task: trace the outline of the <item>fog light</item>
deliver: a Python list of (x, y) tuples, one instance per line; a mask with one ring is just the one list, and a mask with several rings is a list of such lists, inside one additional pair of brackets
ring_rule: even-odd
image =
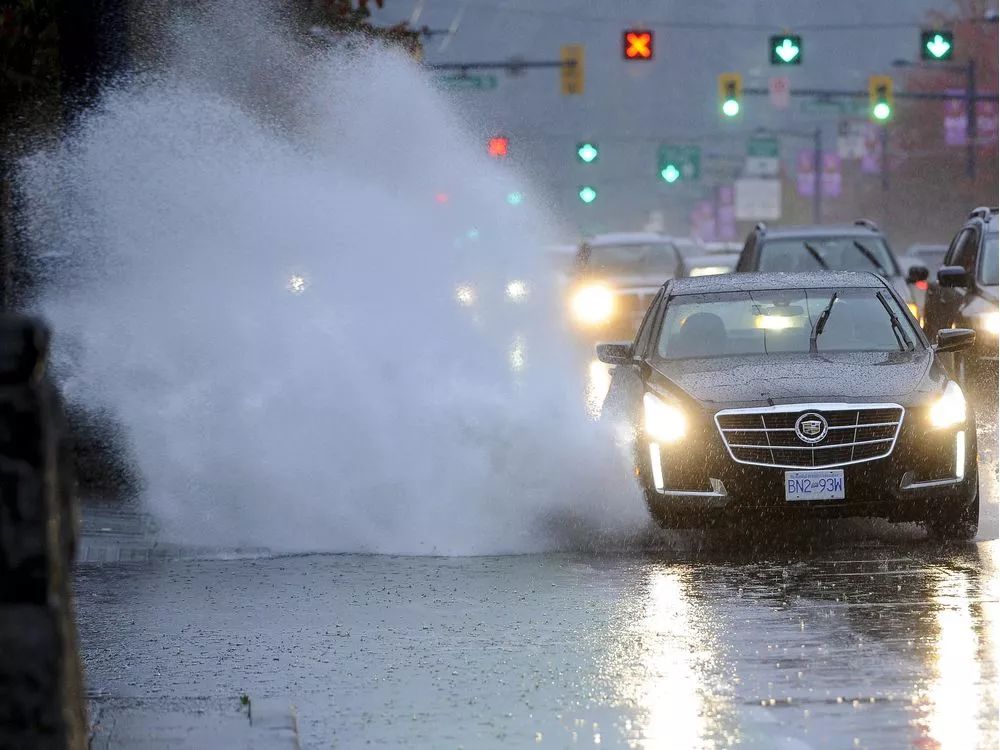
[(959, 431), (956, 435), (956, 456), (955, 475), (958, 480), (964, 479), (965, 473), (966, 450), (965, 431)]
[(649, 447), (652, 474), (655, 488), (659, 491), (662, 491), (664, 487), (664, 481), (662, 469), (660, 449), (658, 443), (651, 443)]

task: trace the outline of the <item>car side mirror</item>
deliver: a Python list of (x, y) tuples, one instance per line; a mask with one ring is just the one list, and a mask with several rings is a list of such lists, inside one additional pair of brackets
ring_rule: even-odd
[(943, 266), (938, 270), (937, 277), (939, 285), (945, 287), (966, 287), (968, 284), (968, 275), (965, 269), (960, 266)]
[(969, 329), (943, 329), (938, 331), (935, 349), (938, 352), (951, 352), (963, 350), (973, 346), (976, 339), (976, 331)]
[(596, 345), (597, 358), (602, 362), (611, 365), (624, 365), (631, 364), (634, 360), (633, 348), (631, 344), (614, 343), (605, 343)]
[(913, 264), (908, 269), (906, 277), (906, 282), (909, 284), (915, 284), (921, 281), (926, 281), (929, 277), (929, 269), (924, 264)]

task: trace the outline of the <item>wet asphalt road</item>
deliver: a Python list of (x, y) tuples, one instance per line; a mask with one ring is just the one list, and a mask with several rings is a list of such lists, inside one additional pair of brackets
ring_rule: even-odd
[(289, 700), (296, 705), (303, 747), (407, 746), (440, 748), (601, 746), (651, 748), (747, 747), (762, 748), (994, 748), (998, 741), (998, 664), (1000, 660), (1000, 546), (996, 541), (947, 547), (925, 541), (919, 531), (880, 524), (843, 523), (792, 527), (793, 544), (749, 545), (731, 537), (678, 537), (665, 547), (638, 552), (446, 559), (339, 555), (240, 560), (184, 560), (81, 566), (77, 578), (82, 639), (91, 694), (102, 710), (159, 706), (206, 715), (233, 713), (240, 694)]

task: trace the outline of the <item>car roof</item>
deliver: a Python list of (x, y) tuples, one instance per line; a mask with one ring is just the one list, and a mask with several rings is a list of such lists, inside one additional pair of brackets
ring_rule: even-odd
[(673, 279), (667, 283), (671, 295), (682, 295), (740, 291), (757, 291), (781, 289), (846, 288), (885, 288), (886, 284), (877, 274), (869, 272), (839, 271), (794, 272), (793, 273), (773, 272), (748, 272)]
[(606, 245), (639, 244), (654, 244), (669, 243), (673, 241), (670, 236), (654, 232), (619, 232), (598, 234), (584, 240), (586, 244), (595, 247)]
[(783, 238), (833, 237), (848, 236), (882, 236), (881, 232), (864, 225), (845, 224), (843, 225), (808, 225), (767, 227), (764, 235), (764, 239)]

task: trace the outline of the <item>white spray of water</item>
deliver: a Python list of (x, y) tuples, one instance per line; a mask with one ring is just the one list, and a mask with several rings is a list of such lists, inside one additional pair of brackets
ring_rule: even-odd
[[(118, 83), (58, 147), (39, 152), (25, 163), (21, 181), (29, 213), (26, 231), (35, 251), (71, 255), (40, 295), (39, 305), (59, 334), (68, 398), (111, 411), (124, 426), (145, 484), (144, 499), (172, 537), (188, 542), (267, 545), (277, 549), (461, 554), (524, 551), (565, 545), (567, 528), (617, 536), (641, 524), (645, 514), (606, 437), (584, 414), (580, 368), (564, 344), (557, 296), (539, 255), (551, 231), (531, 201), (512, 207), (503, 198), (525, 184), (491, 162), (412, 63), (384, 50), (343, 54), (299, 49), (271, 20), (234, 13), (172, 26), (172, 52), (159, 70)], [(525, 280), (529, 295), (516, 305), (503, 292), (510, 280)], [(475, 290), (473, 306), (457, 305), (454, 290), (465, 283)]]

